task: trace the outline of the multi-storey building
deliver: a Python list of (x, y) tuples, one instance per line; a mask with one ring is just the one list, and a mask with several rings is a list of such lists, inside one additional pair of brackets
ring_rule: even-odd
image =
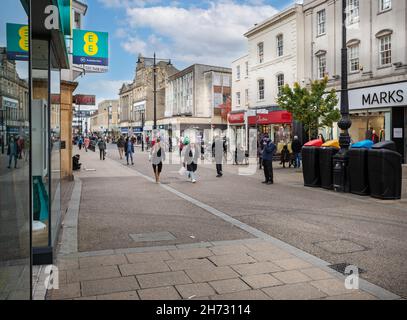
[(118, 118), (119, 100), (104, 100), (98, 104), (97, 112), (90, 117), (90, 132), (99, 132), (108, 133), (115, 136), (119, 134)]
[[(365, 139), (367, 130), (373, 128), (382, 140), (392, 140), (396, 142), (398, 150), (406, 159), (407, 153), (407, 5), (407, 1), (389, 0), (348, 0), (347, 7), (347, 32), (349, 99), (352, 124), (350, 131), (352, 141), (359, 141)], [(330, 88), (340, 89), (342, 33), (342, 1), (305, 0), (303, 5), (305, 38), (305, 76), (303, 82), (305, 84), (312, 80), (328, 76)], [(338, 133), (335, 127), (332, 135), (337, 137)], [(327, 137), (331, 134), (326, 132)]]
[(165, 119), (159, 120), (160, 128), (168, 132), (169, 138), (173, 140), (185, 135), (192, 135), (188, 132), (189, 128), (199, 133), (201, 139), (205, 141), (212, 141), (214, 133), (221, 134), (227, 127), (226, 119), (223, 119), (221, 113), (231, 95), (231, 68), (226, 68), (199, 64), (195, 64), (169, 77), (168, 80), (165, 98)]

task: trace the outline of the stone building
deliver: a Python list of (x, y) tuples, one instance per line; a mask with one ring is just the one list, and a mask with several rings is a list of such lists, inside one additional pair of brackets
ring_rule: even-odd
[(99, 132), (108, 133), (113, 136), (118, 136), (120, 131), (119, 128), (118, 116), (119, 104), (119, 100), (104, 100), (98, 104), (97, 112), (90, 117), (90, 132)]
[[(119, 126), (122, 134), (140, 134), (143, 132), (148, 135), (152, 134), (154, 115), (154, 85), (153, 64), (151, 59), (147, 59), (140, 55), (138, 59), (133, 82), (129, 84), (124, 83), (120, 89), (119, 116)], [(165, 91), (166, 79), (170, 76), (178, 72), (176, 68), (168, 62), (161, 61), (156, 64), (157, 79), (156, 83), (157, 87), (156, 100), (156, 120), (164, 118), (165, 100)]]

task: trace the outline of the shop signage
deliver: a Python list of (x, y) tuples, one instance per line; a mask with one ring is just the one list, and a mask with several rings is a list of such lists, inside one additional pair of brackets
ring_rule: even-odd
[(253, 116), (248, 118), (248, 123), (251, 125), (256, 125), (256, 124), (260, 125), (279, 124), (292, 123), (292, 116), (289, 112), (285, 111), (275, 111), (269, 113), (265, 115), (261, 114), (257, 116)]
[(16, 100), (5, 97), (3, 97), (3, 108), (11, 108), (15, 109), (18, 108), (18, 101)]
[(244, 113), (238, 113), (236, 114), (229, 114), (229, 123), (234, 124), (239, 124), (244, 123)]
[(7, 56), (8, 60), (13, 60), (28, 61), (29, 57), (29, 33), (28, 26), (26, 25), (7, 23), (6, 25), (7, 33)]
[(74, 99), (74, 103), (78, 105), (90, 105), (94, 106), (95, 105), (95, 101), (96, 99), (95, 95), (85, 95), (77, 94), (79, 95), (75, 95), (73, 101)]
[(79, 65), (89, 65), (104, 66), (108, 66), (108, 33), (75, 29), (73, 33), (73, 63)]
[(394, 131), (393, 138), (403, 138), (403, 128), (394, 128)]
[(402, 83), (398, 83), (380, 86), (361, 88), (359, 89), (349, 90), (349, 102), (350, 110), (365, 109), (379, 108), (388, 107), (403, 106), (407, 105), (407, 81)]

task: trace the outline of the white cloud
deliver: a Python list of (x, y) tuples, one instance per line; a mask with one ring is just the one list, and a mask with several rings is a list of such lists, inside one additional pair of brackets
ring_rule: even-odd
[[(126, 51), (135, 54), (141, 53), (150, 56), (154, 50), (164, 58), (168, 58), (188, 64), (197, 63), (205, 63), (217, 65), (229, 66), (234, 59), (244, 54), (246, 49), (246, 40), (243, 35), (253, 25), (266, 19), (278, 12), (276, 9), (257, 0), (251, 0), (258, 4), (240, 4), (230, 1), (209, 2), (208, 8), (199, 8), (195, 7), (183, 8), (173, 6), (133, 7), (127, 7), (127, 22), (134, 32), (138, 32), (139, 28), (147, 28), (151, 30), (153, 35), (148, 39), (143, 39), (138, 35), (121, 44)], [(161, 38), (166, 41), (156, 41)]]
[(147, 5), (156, 4), (157, 4), (161, 2), (161, 0), (98, 0), (101, 4), (109, 8), (117, 8), (138, 7), (143, 7)]

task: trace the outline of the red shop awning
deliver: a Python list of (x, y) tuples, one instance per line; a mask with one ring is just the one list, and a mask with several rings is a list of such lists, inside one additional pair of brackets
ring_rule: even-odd
[(244, 122), (244, 113), (236, 113), (234, 114), (229, 114), (228, 121), (231, 124), (243, 124)]
[(256, 125), (256, 123), (259, 125), (280, 124), (287, 124), (292, 123), (292, 114), (286, 111), (273, 111), (266, 114), (258, 114), (260, 115), (248, 117), (248, 121), (249, 125)]

